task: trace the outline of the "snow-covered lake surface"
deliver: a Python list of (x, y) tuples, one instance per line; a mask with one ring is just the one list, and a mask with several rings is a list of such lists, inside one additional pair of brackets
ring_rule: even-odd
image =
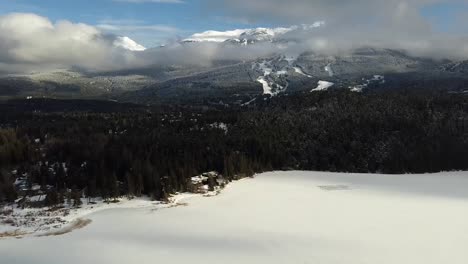
[(342, 174), (311, 172), (273, 172), (259, 175), (254, 179), (243, 180), (232, 184), (217, 197), (193, 197), (185, 200), (189, 205), (157, 210), (149, 208), (125, 209), (111, 209), (97, 212), (86, 217), (93, 222), (85, 228), (61, 236), (33, 237), (0, 240), (0, 264), (30, 264), (135, 263), (141, 264), (166, 263), (267, 263), (376, 264), (426, 264), (437, 263), (468, 264), (468, 172), (452, 172), (422, 175), (402, 175)]

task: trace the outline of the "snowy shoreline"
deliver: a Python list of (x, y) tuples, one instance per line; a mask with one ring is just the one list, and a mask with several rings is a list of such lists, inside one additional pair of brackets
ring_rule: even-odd
[[(89, 204), (87, 198), (82, 198), (82, 205), (78, 207), (73, 207), (69, 205), (65, 205), (61, 208), (55, 209), (50, 207), (38, 208), (26, 208), (22, 209), (17, 206), (4, 206), (0, 213), (0, 239), (12, 238), (37, 237), (59, 234), (63, 234), (71, 232), (75, 229), (74, 226), (81, 221), (87, 221), (88, 216), (107, 210), (116, 209), (147, 209), (153, 211), (188, 205), (184, 201), (189, 200), (195, 197), (208, 196), (217, 196), (223, 189), (218, 189), (215, 191), (202, 194), (190, 193), (183, 193), (172, 195), (168, 202), (154, 201), (147, 197), (136, 197), (134, 198), (122, 197), (114, 201), (105, 201), (101, 198), (94, 199)], [(400, 176), (409, 176), (413, 180), (421, 180), (421, 177), (428, 176), (443, 175), (446, 177), (468, 174), (465, 172), (442, 172), (440, 173), (412, 174), (397, 175), (383, 174), (371, 174), (378, 179), (382, 179)], [(327, 191), (350, 190), (350, 186), (343, 184), (339, 185), (317, 185), (318, 188)], [(370, 174), (334, 173), (328, 173), (331, 175), (336, 175), (345, 176), (345, 178), (362, 175), (372, 175)], [(304, 171), (295, 171), (295, 173), (315, 173)], [(269, 174), (284, 173), (288, 172), (270, 172)], [(200, 177), (194, 177), (195, 180), (200, 180)], [(334, 178), (330, 176), (329, 181)], [(62, 230), (68, 230), (66, 233)]]
[(201, 194), (193, 193), (181, 193), (175, 194), (170, 197), (168, 202), (155, 201), (146, 196), (133, 198), (123, 197), (119, 198), (114, 201), (105, 201), (101, 198), (94, 198), (90, 204), (87, 198), (82, 198), (82, 205), (78, 207), (74, 207), (65, 205), (64, 207), (55, 209), (50, 207), (38, 208), (20, 208), (15, 205), (4, 206), (0, 212), (4, 216), (0, 216), (0, 219), (7, 223), (16, 223), (13, 225), (3, 224), (0, 220), (0, 239), (34, 237), (40, 237), (59, 234), (65, 234), (73, 231), (77, 222), (82, 221), (86, 221), (88, 216), (107, 210), (118, 209), (147, 209), (153, 211), (187, 205), (184, 201), (194, 197), (211, 197), (219, 194), (221, 189)]
[(87, 204), (87, 199), (82, 198), (83, 205), (77, 208), (67, 206), (63, 208), (54, 209), (49, 207), (39, 208), (27, 208), (23, 209), (12, 205), (3, 207), (3, 212), (6, 212), (3, 221), (7, 223), (11, 223), (14, 225), (8, 225), (4, 224), (0, 225), (0, 238), (21, 238), (29, 236), (44, 236), (50, 233), (58, 232), (63, 229), (67, 229), (75, 220), (84, 219), (91, 214), (110, 209), (152, 208), (157, 209), (167, 208), (176, 204), (176, 201), (165, 204), (160, 202), (152, 201), (148, 198), (133, 198), (135, 199), (122, 198), (117, 202), (105, 202), (101, 199), (96, 199), (93, 203)]

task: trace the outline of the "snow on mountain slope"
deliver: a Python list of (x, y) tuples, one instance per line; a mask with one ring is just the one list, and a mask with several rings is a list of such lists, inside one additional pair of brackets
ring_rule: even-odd
[(349, 87), (350, 90), (354, 92), (361, 92), (369, 86), (369, 85), (374, 84), (385, 84), (386, 80), (385, 81), (385, 76), (379, 75), (374, 75), (371, 79), (367, 79), (363, 78), (363, 83), (358, 85), (352, 86)]
[(128, 37), (124, 36), (120, 36), (116, 38), (116, 39), (113, 43), (114, 46), (117, 47), (132, 51), (142, 51), (146, 50), (146, 48)]
[(240, 35), (247, 31), (247, 29), (235, 29), (237, 30), (223, 31), (214, 31), (212, 30), (194, 34), (188, 38), (183, 41), (187, 42), (223, 42), (229, 39), (237, 39), (241, 36)]
[(300, 67), (293, 67), (294, 71), (299, 74), (305, 76), (309, 78), (312, 78), (312, 76), (305, 73), (304, 72)]
[(188, 38), (183, 40), (185, 42), (224, 42), (228, 41), (242, 43), (244, 44), (257, 42), (260, 41), (272, 41), (279, 38), (285, 34), (293, 31), (302, 30), (311, 30), (315, 28), (323, 26), (325, 22), (316, 22), (316, 23), (308, 25), (293, 26), (289, 27), (267, 28), (241, 29), (232, 30), (228, 31), (212, 31), (212, 30), (194, 34)]
[(280, 68), (276, 66), (285, 61), (284, 57), (280, 56), (269, 60), (264, 60), (257, 62), (252, 65), (252, 69), (260, 73), (262, 75), (257, 78), (257, 82), (261, 83), (264, 91), (263, 94), (268, 95), (276, 95), (286, 90), (288, 86), (288, 81), (284, 78), (288, 73), (291, 69), (289, 63), (285, 66)]
[(264, 76), (260, 76), (257, 80), (258, 82), (262, 84), (263, 90), (264, 91), (263, 94), (265, 95), (270, 94), (268, 95), (273, 95), (273, 89), (270, 85), (270, 84), (266, 79)]
[(325, 91), (327, 90), (334, 85), (334, 83), (326, 81), (320, 81), (319, 80), (318, 85), (315, 89), (311, 90), (311, 92), (320, 91)]
[(333, 77), (334, 75), (333, 68), (332, 70), (331, 63), (330, 63), (325, 67), (325, 71), (330, 75), (328, 76)]

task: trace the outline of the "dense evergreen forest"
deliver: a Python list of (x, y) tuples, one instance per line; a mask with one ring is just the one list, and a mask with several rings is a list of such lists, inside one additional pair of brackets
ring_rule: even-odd
[(19, 183), (30, 187), (37, 186), (47, 194), (46, 205), (60, 203), (66, 193), (79, 196), (109, 198), (124, 195), (148, 195), (157, 200), (165, 200), (170, 193), (190, 190), (190, 177), (209, 171), (217, 171), (227, 180), (250, 176), (257, 172), (276, 170), (313, 170), (343, 172), (416, 173), (468, 169), (468, 96), (440, 91), (354, 93), (345, 91), (329, 91), (278, 96), (273, 98), (259, 98), (248, 105), (240, 107), (197, 105), (162, 105), (150, 107), (99, 101), (18, 100), (0, 104), (0, 201), (12, 201), (22, 194)]

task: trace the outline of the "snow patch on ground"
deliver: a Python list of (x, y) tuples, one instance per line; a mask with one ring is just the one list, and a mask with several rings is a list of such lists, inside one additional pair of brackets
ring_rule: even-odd
[[(263, 87), (264, 94), (268, 94), (273, 96), (285, 91), (288, 87), (289, 83), (287, 78), (289, 73), (293, 71), (299, 74), (307, 77), (312, 79), (312, 76), (307, 74), (298, 66), (294, 66), (297, 59), (297, 56), (288, 55), (290, 56), (280, 56), (270, 60), (264, 60), (252, 64), (252, 70), (255, 70), (263, 74), (257, 78), (257, 82), (261, 83)], [(284, 66), (284, 61), (288, 63)], [(278, 67), (273, 65), (283, 65)]]
[(320, 91), (325, 91), (327, 90), (334, 85), (334, 83), (326, 81), (319, 81), (318, 84), (318, 86), (314, 89), (311, 90), (311, 92)]
[(369, 80), (372, 82), (379, 81), (383, 83), (385, 83), (385, 77), (382, 75), (375, 75)]
[(272, 88), (266, 80), (264, 76), (262, 76), (258, 78), (257, 81), (262, 84), (263, 90), (263, 94), (266, 95), (273, 95)]
[(270, 95), (274, 96), (282, 92), (287, 89), (287, 85), (280, 85), (277, 80), (288, 73), (288, 68), (286, 67), (280, 70), (277, 70), (272, 67), (272, 61), (265, 60), (259, 63), (255, 63), (251, 66), (254, 71), (256, 69), (264, 75), (257, 77), (257, 82), (261, 83), (263, 88), (263, 95)]
[(268, 61), (264, 61), (258, 64), (258, 68), (263, 72), (264, 76), (266, 76), (270, 75), (273, 71), (271, 67), (269, 62)]
[(228, 125), (222, 122), (217, 122), (209, 125), (211, 126), (209, 127), (222, 130), (227, 134), (229, 130), (228, 129)]
[(284, 59), (287, 62), (289, 66), (293, 65), (293, 63), (297, 61), (298, 56), (297, 55), (293, 56), (291, 55), (287, 55), (289, 56), (284, 56), (283, 60)]
[(331, 66), (331, 63), (330, 63), (325, 67), (325, 71), (330, 75), (328, 76), (332, 77), (334, 76), (334, 72)]
[(305, 73), (304, 72), (300, 67), (293, 67), (294, 71), (299, 74), (302, 75), (303, 75), (309, 78), (312, 78), (312, 76)]
[(277, 71), (276, 73), (278, 76), (283, 75), (287, 75), (288, 71), (286, 70), (279, 70), (281, 71)]
[(362, 92), (366, 87), (367, 89), (367, 85), (357, 85), (355, 86), (349, 87), (350, 89), (350, 91), (355, 92)]
[(363, 78), (363, 83), (358, 85), (352, 86), (349, 87), (350, 90), (354, 92), (361, 92), (369, 86), (369, 85), (374, 84), (385, 84), (386, 80), (385, 81), (385, 76), (381, 75), (374, 75), (372, 78), (368, 79)]
[(253, 98), (253, 99), (249, 101), (244, 103), (244, 104), (241, 105), (243, 106), (247, 106), (254, 102), (254, 100), (255, 102), (257, 98)]

